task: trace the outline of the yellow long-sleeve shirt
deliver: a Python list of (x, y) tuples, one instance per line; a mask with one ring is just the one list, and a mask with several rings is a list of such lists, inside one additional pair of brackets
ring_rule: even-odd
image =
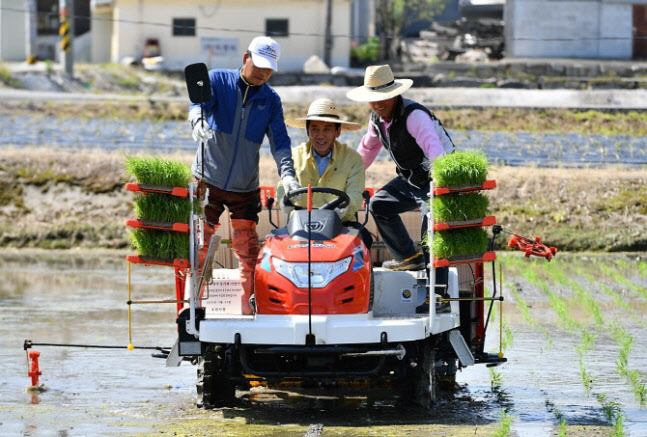
[[(362, 193), (365, 187), (365, 174), (363, 161), (358, 153), (344, 144), (335, 141), (330, 159), (323, 173), (319, 176), (317, 164), (315, 160), (310, 142), (302, 143), (296, 148), (292, 149), (292, 155), (296, 177), (303, 188), (308, 185), (332, 188), (344, 191), (348, 194), (350, 201), (347, 212), (342, 221), (355, 220), (355, 214), (363, 203)], [(333, 195), (322, 193), (314, 193), (313, 198), (313, 207), (319, 207), (334, 199)], [(286, 193), (280, 181), (277, 188), (277, 198), (279, 203)], [(293, 203), (305, 207), (305, 195), (302, 199)]]

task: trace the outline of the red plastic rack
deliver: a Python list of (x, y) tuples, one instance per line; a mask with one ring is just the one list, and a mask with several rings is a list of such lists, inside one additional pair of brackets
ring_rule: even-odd
[(167, 259), (152, 257), (146, 257), (135, 255), (130, 255), (125, 258), (128, 262), (136, 264), (157, 265), (168, 266), (178, 268), (189, 268), (189, 260), (180, 258), (172, 259)]
[(438, 196), (441, 195), (453, 193), (467, 192), (484, 190), (488, 190), (496, 188), (496, 180), (487, 180), (482, 184), (474, 184), (458, 185), (442, 187), (436, 187), (434, 190), (434, 195)]
[(496, 216), (487, 216), (482, 218), (471, 220), (461, 221), (439, 222), (434, 224), (434, 231), (441, 231), (471, 227), (491, 226), (496, 224)]
[(135, 192), (156, 193), (168, 194), (179, 197), (188, 197), (189, 193), (188, 188), (180, 187), (174, 187), (151, 185), (145, 184), (129, 183), (124, 186), (127, 190)]
[(459, 256), (448, 258), (438, 259), (434, 259), (434, 267), (445, 267), (455, 265), (472, 263), (487, 262), (496, 260), (496, 254), (493, 250), (479, 255), (473, 255)]
[(152, 229), (164, 230), (180, 232), (189, 232), (189, 225), (186, 223), (180, 223), (166, 222), (156, 221), (141, 219), (130, 219), (126, 221), (126, 226), (135, 228)]

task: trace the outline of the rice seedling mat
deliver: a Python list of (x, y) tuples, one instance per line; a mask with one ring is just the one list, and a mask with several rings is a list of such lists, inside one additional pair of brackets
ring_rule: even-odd
[(472, 194), (472, 192), (496, 188), (496, 180), (487, 180), (488, 163), (485, 154), (467, 151), (442, 156), (434, 162), (433, 177), (441, 186), (433, 188), (436, 198), (432, 198), (432, 208), (435, 220), (441, 220), (433, 224), (433, 231), (441, 232), (434, 237), (432, 245), (433, 261), (435, 267), (444, 267), (453, 265), (491, 261), (496, 260), (496, 252), (487, 251), (487, 235), (480, 227), (496, 225), (496, 217), (487, 214), (489, 205), (486, 198), (479, 194)]

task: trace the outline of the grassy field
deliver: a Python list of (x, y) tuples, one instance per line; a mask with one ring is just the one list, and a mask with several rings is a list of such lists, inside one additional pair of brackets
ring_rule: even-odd
[[(67, 248), (73, 247), (104, 248), (123, 248), (129, 245), (124, 220), (134, 218), (132, 193), (122, 189), (127, 179), (125, 168), (126, 156), (120, 153), (4, 149), (0, 153), (0, 246), (16, 247)], [(506, 229), (533, 238), (538, 234), (546, 243), (564, 250), (628, 251), (633, 250), (647, 250), (647, 169), (556, 169), (517, 167), (493, 167), (487, 178), (497, 180), (497, 188), (486, 193), (489, 199), (491, 212)], [(366, 186), (378, 188), (396, 175), (393, 163), (380, 160), (367, 169)], [(275, 164), (270, 158), (263, 158), (260, 173), (261, 185), (275, 186), (278, 180)], [(189, 154), (170, 157), (189, 164), (193, 158)], [(505, 244), (502, 237), (498, 243)]]

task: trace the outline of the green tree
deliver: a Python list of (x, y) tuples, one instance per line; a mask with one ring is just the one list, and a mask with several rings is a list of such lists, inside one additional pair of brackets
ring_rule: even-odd
[(396, 59), (398, 56), (398, 48), (401, 42), (403, 29), (413, 22), (421, 20), (430, 20), (445, 9), (447, 0), (376, 0), (376, 19), (380, 32), (381, 43), (380, 58), (384, 60)]

